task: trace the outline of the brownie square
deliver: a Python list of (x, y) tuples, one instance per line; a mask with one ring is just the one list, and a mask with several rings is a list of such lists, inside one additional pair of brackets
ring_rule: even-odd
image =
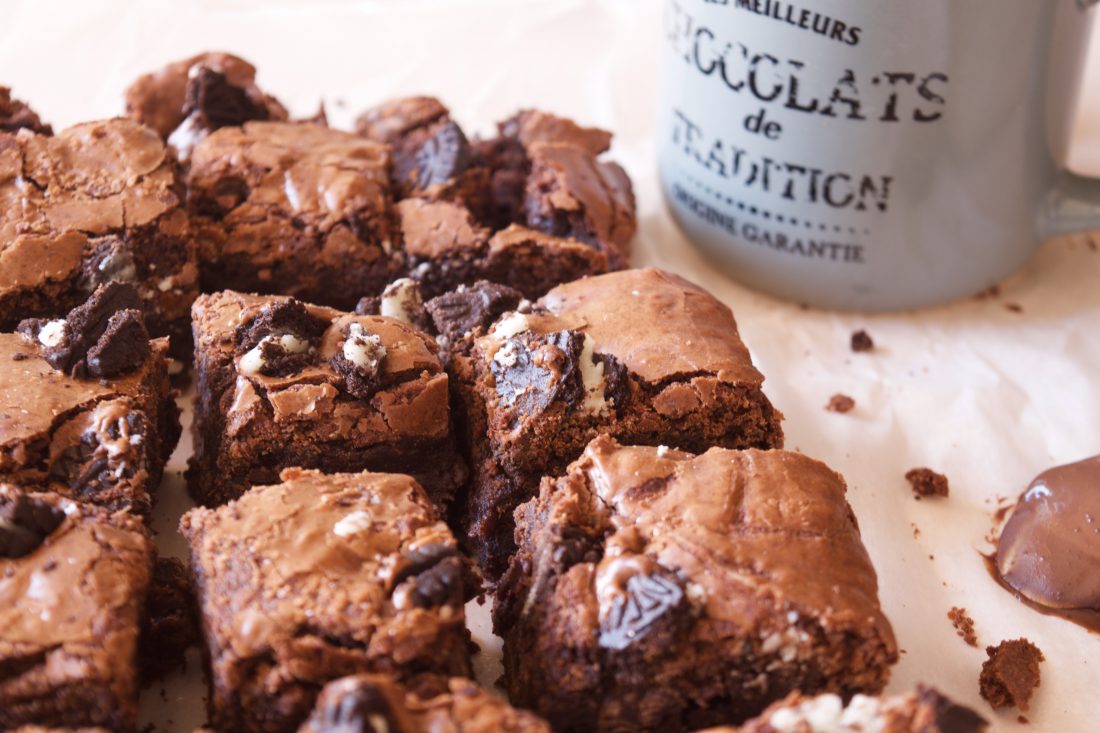
[(356, 125), (362, 135), (389, 145), (393, 151), (392, 185), (400, 201), (396, 206), (407, 274), (420, 282), (428, 298), (480, 280), (505, 283), (534, 299), (559, 283), (624, 267), (629, 263), (629, 244), (635, 228), (635, 204), (629, 179), (619, 165), (599, 159), (610, 145), (610, 133), (537, 111), (525, 110), (499, 126), (497, 137), (470, 142), (444, 105), (432, 97), (411, 97), (390, 101), (363, 114)]
[(700, 456), (664, 447), (624, 447), (603, 435), (592, 442), (562, 477), (544, 481), (538, 496), (516, 510), (518, 551), (498, 588), (493, 626), (504, 639), (505, 681), (512, 702), (543, 714), (558, 731), (687, 731), (709, 724), (744, 720), (794, 690), (850, 694), (881, 691), (898, 656), (894, 636), (877, 600), (877, 579), (846, 498), (843, 479), (821, 463), (793, 452), (712, 448)]
[(514, 708), (500, 698), (482, 689), (468, 679), (423, 675), (404, 686), (388, 675), (366, 674), (343, 678), (329, 683), (322, 691), (311, 716), (299, 729), (298, 733), (346, 733), (350, 731), (387, 731), (391, 733), (424, 733), (463, 732), (552, 733), (549, 725), (532, 713)]
[(0, 479), (40, 491), (50, 491), (112, 510), (127, 510), (147, 517), (167, 459), (175, 446), (180, 432), (178, 413), (167, 378), (168, 339), (150, 339), (136, 310), (124, 308), (141, 303), (131, 288), (117, 283), (101, 287), (90, 299), (61, 320), (30, 319), (21, 325), (21, 333), (0, 333)]
[(182, 206), (177, 163), (154, 131), (130, 119), (115, 119), (76, 125), (54, 136), (37, 135), (23, 129), (15, 134), (0, 132), (0, 329), (11, 330), (22, 318), (61, 315), (84, 300), (98, 286), (112, 281), (132, 284), (140, 294), (148, 327), (153, 336), (172, 336), (173, 355), (185, 356), (190, 352), (188, 320), (189, 308), (198, 291), (198, 269), (187, 215)]
[(837, 695), (830, 693), (814, 696), (793, 693), (785, 699), (771, 706), (760, 715), (738, 728), (723, 727), (711, 729), (701, 733), (780, 733), (784, 731), (834, 731), (838, 733), (861, 733), (869, 730), (878, 733), (983, 733), (989, 724), (971, 709), (953, 702), (933, 688), (919, 685), (915, 692), (881, 698), (857, 695), (847, 703)]
[(675, 275), (654, 269), (620, 271), (555, 287), (529, 309), (504, 315), (466, 350), (453, 347), (452, 367), (467, 422), (463, 430), (470, 455), (472, 478), (459, 510), (462, 522), (484, 570), (492, 577), (500, 575), (513, 548), (513, 510), (536, 493), (541, 477), (560, 473), (596, 434), (606, 433), (630, 443), (653, 445), (666, 444), (699, 452), (711, 446), (772, 448), (782, 446), (781, 417), (761, 390), (763, 376), (754, 368), (730, 310), (707, 292)]
[(335, 678), (365, 672), (383, 672), (401, 677), (426, 672), (463, 676), (469, 674), (470, 639), (463, 620), (467, 586), (454, 539), (421, 487), (411, 477), (395, 474), (328, 474), (290, 468), (281, 474), (281, 484), (257, 487), (236, 500), (216, 509), (195, 508), (182, 517), (180, 528), (190, 545), (192, 570), (198, 595), (211, 682), (209, 711), (214, 729), (241, 733), (294, 731), (309, 713), (322, 686)]
[(11, 484), (0, 484), (0, 730), (33, 724), (50, 727), (102, 726), (113, 731), (134, 731), (137, 713), (137, 649), (142, 610), (153, 563), (153, 544), (139, 519), (123, 512), (113, 513), (52, 494), (27, 493)]
[(353, 315), (283, 297), (224, 292), (200, 297), (194, 305), (194, 332), (198, 395), (193, 426), (195, 451), (191, 466), (191, 492), (198, 503), (216, 505), (243, 494), (251, 485), (275, 483), (282, 468), (297, 466), (332, 472), (370, 470), (410, 473), (421, 482), (435, 501), (446, 503), (465, 479), (465, 468), (457, 450), (450, 420), (449, 383), (433, 339), (404, 322), (390, 317)]
[(198, 222), (204, 291), (232, 290), (290, 295), (310, 302), (350, 309), (363, 295), (376, 294), (404, 270), (389, 185), (389, 147), (352, 134), (305, 123), (275, 122), (249, 122), (240, 127), (223, 127), (198, 142), (192, 150), (188, 184), (190, 201)]

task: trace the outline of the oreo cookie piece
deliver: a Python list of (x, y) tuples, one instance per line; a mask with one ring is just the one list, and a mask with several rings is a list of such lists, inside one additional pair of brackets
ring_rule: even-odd
[(36, 549), (61, 525), (65, 517), (64, 511), (43, 501), (39, 498), (22, 493), (16, 493), (12, 496), (0, 495), (0, 558), (18, 558), (28, 555)]
[(20, 324), (19, 331), (27, 338), (38, 343), (47, 362), (56, 369), (76, 378), (107, 378), (132, 370), (144, 362), (151, 352), (148, 332), (143, 318), (141, 300), (133, 286), (118, 282), (110, 282), (98, 287), (85, 303), (69, 312), (63, 320), (27, 319)]
[(520, 292), (508, 286), (482, 280), (436, 297), (424, 304), (438, 332), (452, 342), (476, 331), (485, 329), (506, 312), (517, 309), (524, 298)]
[(315, 360), (317, 347), (328, 324), (325, 320), (313, 316), (300, 301), (290, 298), (265, 305), (257, 316), (239, 326), (235, 331), (236, 348), (240, 369), (244, 374), (261, 374), (267, 376), (284, 376), (301, 371)]

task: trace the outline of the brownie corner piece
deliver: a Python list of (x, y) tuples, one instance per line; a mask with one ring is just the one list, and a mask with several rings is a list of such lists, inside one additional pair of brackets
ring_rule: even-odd
[(493, 624), (504, 640), (505, 678), (511, 701), (545, 715), (557, 731), (688, 731), (704, 725), (743, 720), (794, 690), (850, 694), (881, 691), (898, 656), (894, 635), (877, 599), (877, 577), (862, 543), (841, 477), (816, 460), (787, 451), (711, 449), (699, 455), (661, 447), (622, 446), (606, 436), (595, 439), (563, 476), (543, 483), (539, 496), (516, 510), (518, 550), (499, 586)]
[(0, 328), (12, 328), (21, 318), (58, 315), (79, 304), (99, 286), (111, 282), (131, 283), (138, 291), (149, 330), (155, 336), (171, 336), (174, 355), (183, 356), (189, 349), (188, 310), (198, 291), (197, 253), (192, 241), (189, 218), (183, 207), (177, 164), (154, 132), (131, 119), (119, 118), (75, 125), (53, 136), (0, 134), (0, 197), (9, 203), (0, 214)]
[(73, 728), (100, 726), (125, 733), (135, 730), (137, 714), (137, 650), (140, 621), (153, 563), (153, 542), (139, 519), (124, 512), (112, 513), (53, 494), (28, 492), (12, 484), (0, 485), (0, 634), (0, 730), (34, 724), (48, 727)]
[(763, 377), (754, 367), (729, 309), (706, 291), (670, 273), (654, 269), (616, 271), (557, 286), (531, 306), (503, 315), (469, 350), (451, 361), (466, 420), (464, 431), (470, 452), (472, 481), (461, 508), (462, 519), (484, 570), (493, 578), (501, 574), (512, 546), (512, 510), (535, 494), (542, 476), (559, 474), (593, 437), (605, 433), (631, 443), (670, 446), (700, 452), (714, 445), (731, 448), (772, 448), (782, 446), (781, 416), (762, 391)]
[(421, 487), (409, 476), (394, 474), (323, 474), (313, 470), (289, 469), (281, 474), (282, 483), (256, 487), (231, 503), (215, 509), (195, 508), (181, 518), (181, 531), (188, 540), (211, 676), (210, 716), (216, 729), (242, 732), (292, 733), (309, 713), (320, 687), (335, 678), (365, 672), (385, 673), (404, 679), (423, 672), (463, 676), (470, 674), (470, 636), (465, 626), (463, 606), (469, 594), (464, 565), (452, 535)]
[(222, 127), (204, 138), (193, 147), (187, 181), (191, 208), (204, 261), (203, 291), (231, 290), (290, 295), (311, 302), (349, 309), (364, 295), (378, 294), (386, 284), (402, 273), (403, 257), (397, 232), (389, 179), (390, 155), (387, 145), (349, 133), (312, 124), (275, 121), (250, 121), (241, 126)]
[(329, 683), (322, 691), (313, 712), (298, 733), (342, 733), (348, 730), (390, 731), (394, 733), (436, 733), (440, 731), (506, 731), (510, 733), (550, 733), (550, 726), (531, 712), (515, 708), (497, 696), (481, 688), (471, 680), (457, 677), (448, 678), (437, 675), (423, 675), (403, 684), (388, 675), (366, 674), (347, 677)]
[(115, 511), (122, 509), (147, 517), (166, 462), (179, 436), (178, 412), (168, 378), (167, 339), (149, 339), (140, 310), (140, 297), (130, 286), (112, 282), (97, 289), (89, 299), (62, 318), (24, 320), (17, 333), (0, 333), (0, 478), (36, 490), (54, 492)]
[(296, 466), (334, 472), (369, 470), (410, 473), (440, 505), (448, 503), (467, 475), (451, 427), (449, 384), (435, 340), (401, 320), (385, 316), (349, 314), (282, 296), (256, 296), (227, 291), (199, 297), (193, 310), (198, 395), (194, 425), (195, 451), (189, 475), (192, 494), (199, 503), (215, 505), (239, 496), (252, 485), (275, 483), (282, 469)]

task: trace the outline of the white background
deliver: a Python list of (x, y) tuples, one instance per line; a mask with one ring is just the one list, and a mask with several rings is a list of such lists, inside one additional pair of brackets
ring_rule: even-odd
[[(660, 4), (655, 0), (427, 0), (160, 2), (58, 2), (6, 0), (0, 5), (0, 83), (8, 84), (58, 126), (119, 113), (122, 89), (136, 74), (205, 49), (230, 50), (257, 63), (262, 87), (280, 97), (296, 115), (309, 115), (324, 98), (334, 124), (345, 125), (365, 106), (394, 94), (425, 93), (440, 95), (470, 132), (491, 130), (491, 123), (524, 106), (540, 106), (616, 132), (614, 154), (634, 177), (640, 208), (635, 262), (677, 270), (711, 289), (733, 308), (774, 402), (786, 413), (787, 446), (822, 459), (846, 475), (867, 546), (879, 571), (883, 602), (904, 651), (889, 689), (903, 691), (920, 681), (932, 683), (993, 719), (995, 731), (1020, 729), (1013, 713), (995, 715), (977, 695), (977, 674), (984, 654), (958, 640), (945, 614), (955, 604), (969, 609), (982, 645), (1027, 635), (1046, 652), (1042, 684), (1029, 713), (1032, 731), (1095, 731), (1100, 710), (1100, 637), (1023, 607), (987, 577), (980, 555), (998, 500), (1014, 497), (1045, 467), (1100, 453), (1100, 256), (1083, 236), (1049, 243), (993, 297), (907, 315), (859, 316), (810, 311), (751, 293), (710, 268), (680, 237), (662, 207), (655, 178), (654, 127)], [(166, 730), (188, 730), (204, 718), (195, 675), (145, 696), (145, 711)], [(1083, 108), (1074, 160), (1078, 168), (1100, 171), (1100, 94), (1092, 93)], [(927, 465), (947, 474), (952, 496), (946, 501), (913, 501), (902, 475), (911, 467)], [(170, 531), (184, 502), (179, 478), (170, 478), (162, 493), (161, 544), (180, 551)], [(874, 354), (852, 354), (848, 335), (864, 326), (878, 344)], [(858, 407), (845, 416), (822, 409), (836, 391), (854, 396)], [(1094, 63), (1088, 87), (1100, 92), (1100, 68)], [(172, 464), (180, 468), (185, 444)]]

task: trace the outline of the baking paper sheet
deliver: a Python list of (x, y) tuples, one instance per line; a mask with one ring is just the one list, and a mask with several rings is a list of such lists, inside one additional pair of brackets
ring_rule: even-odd
[[(964, 645), (945, 615), (956, 604), (969, 610), (982, 645), (1027, 635), (1046, 653), (1042, 681), (1029, 714), (1031, 730), (1074, 732), (1096, 731), (1100, 709), (1100, 638), (1057, 618), (1040, 616), (1017, 602), (986, 575), (980, 555), (999, 500), (1013, 498), (1044, 468), (1100, 452), (1100, 255), (1086, 236), (1048, 243), (1025, 269), (1001, 286), (999, 295), (914, 314), (863, 316), (806, 310), (752, 293), (711, 268), (676, 231), (661, 204), (655, 173), (654, 130), (660, 3), (655, 0), (458, 0), (121, 2), (6, 1), (0, 5), (0, 82), (11, 85), (58, 127), (119, 112), (123, 87), (138, 73), (209, 48), (231, 50), (257, 63), (261, 86), (280, 97), (297, 115), (310, 115), (323, 98), (335, 126), (348, 126), (357, 111), (388, 96), (419, 92), (442, 96), (468, 131), (491, 131), (491, 123), (524, 106), (539, 106), (616, 132), (613, 154), (634, 178), (641, 209), (635, 261), (675, 270), (707, 287), (732, 307), (774, 402), (786, 415), (787, 446), (821, 459), (846, 475), (866, 545), (879, 572), (882, 600), (904, 651), (889, 690), (905, 692), (918, 682), (932, 683), (991, 718), (994, 731), (1023, 730), (1015, 711), (997, 715), (979, 698), (977, 679), (984, 652)], [(142, 715), (160, 731), (188, 731), (205, 720), (196, 654), (189, 673), (147, 692)], [(170, 465), (156, 517), (159, 544), (168, 554), (183, 554), (174, 524), (187, 503), (180, 476), (190, 445), (186, 436)], [(1100, 169), (1100, 102), (1086, 103), (1074, 159), (1080, 168)], [(929, 466), (949, 476), (951, 497), (915, 502), (902, 475), (914, 466)], [(472, 609), (471, 624), (487, 651), (478, 657), (483, 682), (498, 674), (498, 643), (489, 636), (486, 609)], [(877, 343), (872, 354), (853, 354), (848, 347), (850, 333), (865, 327)], [(823, 407), (837, 391), (855, 397), (856, 409), (842, 416)]]

